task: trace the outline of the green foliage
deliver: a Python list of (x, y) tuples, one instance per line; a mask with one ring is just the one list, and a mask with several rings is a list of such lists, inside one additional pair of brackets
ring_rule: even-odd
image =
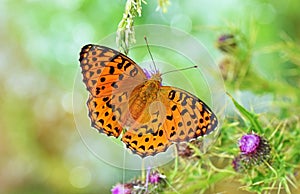
[[(127, 0), (125, 7), (125, 12), (124, 10), (123, 16), (118, 26), (117, 33), (116, 41), (119, 49), (122, 53), (128, 54), (129, 48), (131, 45), (135, 43), (134, 22), (134, 18), (138, 16), (139, 17), (143, 16), (142, 15), (142, 4), (146, 4), (148, 3), (144, 0)], [(167, 8), (170, 3), (169, 0), (158, 0), (158, 3), (157, 10), (162, 10), (163, 12), (167, 12)]]
[[(221, 68), (227, 92), (234, 97), (234, 110), (230, 100), (223, 107), (230, 110), (221, 123), (218, 138), (211, 143), (207, 151), (203, 147), (204, 142), (209, 136), (185, 146), (191, 155), (180, 155), (172, 162), (156, 169), (167, 177), (161, 184), (148, 186), (152, 193), (218, 193), (226, 191), (233, 193), (244, 191), (259, 193), (298, 193), (300, 153), (300, 89), (299, 4), (298, 0), (285, 1), (259, 0), (234, 2), (230, 1), (179, 1), (159, 0), (155, 2), (138, 0), (116, 1), (97, 0), (83, 1), (79, 0), (59, 1), (28, 1), (4, 0), (0, 7), (1, 39), (0, 89), (1, 87), (0, 120), (0, 152), (1, 156), (0, 167), (1, 176), (0, 193), (109, 193), (113, 185), (138, 179), (144, 181), (139, 171), (133, 170), (119, 169), (95, 157), (86, 148), (76, 130), (72, 108), (72, 93), (74, 80), (79, 69), (78, 56), (81, 47), (88, 43), (96, 43), (108, 34), (117, 32), (117, 46), (126, 53), (135, 40), (134, 26), (138, 24), (161, 24), (181, 28), (203, 42)], [(266, 138), (271, 146), (271, 162), (266, 162), (242, 172), (235, 172), (231, 162), (239, 153), (238, 141), (241, 136), (253, 131)], [(236, 45), (230, 52), (220, 52), (213, 47), (217, 37), (224, 34), (231, 34)], [(244, 94), (246, 90), (252, 94), (251, 99), (270, 95), (270, 102), (249, 103), (238, 97), (239, 93)], [(161, 57), (165, 60), (170, 57), (170, 63), (182, 61), (172, 58), (172, 53)], [(267, 106), (266, 110), (256, 112), (255, 108)], [(79, 98), (86, 99), (86, 94), (75, 93)], [(233, 110), (239, 111), (240, 115), (235, 114)], [(178, 83), (183, 80), (174, 78)], [(138, 55), (140, 62), (144, 58)]]
[(231, 99), (233, 102), (235, 106), (238, 110), (251, 124), (250, 128), (248, 129), (252, 130), (247, 133), (251, 133), (249, 132), (254, 131), (256, 133), (262, 134), (261, 133), (263, 132), (262, 128), (259, 123), (257, 117), (258, 116), (254, 114), (249, 112), (242, 106), (229, 94), (228, 94)]
[(134, 23), (134, 18), (137, 16), (141, 17), (142, 15), (142, 3), (146, 4), (146, 2), (142, 0), (127, 0), (123, 17), (118, 26), (117, 35), (117, 43), (119, 48), (123, 53), (127, 54), (129, 50), (129, 46), (134, 43), (135, 43), (135, 38), (133, 25)]

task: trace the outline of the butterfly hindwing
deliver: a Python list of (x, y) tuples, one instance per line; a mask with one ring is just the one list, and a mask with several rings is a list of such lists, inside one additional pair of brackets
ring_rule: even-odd
[(141, 120), (145, 120), (142, 118), (149, 113), (150, 117), (147, 122), (132, 126), (123, 136), (122, 140), (127, 146), (130, 149), (135, 153), (143, 157), (156, 154), (165, 151), (172, 143), (187, 142), (210, 133), (216, 128), (218, 122), (216, 117), (207, 105), (195, 96), (183, 90), (174, 87), (166, 86), (162, 86), (158, 93), (158, 99), (151, 104), (146, 108), (141, 117)]
[(159, 101), (153, 101), (149, 106), (145, 108), (140, 117), (138, 121), (131, 125), (131, 126), (122, 137), (122, 140), (125, 144), (132, 152), (141, 156), (141, 157), (145, 157), (150, 155), (154, 155), (158, 153), (163, 152), (172, 144), (168, 139), (167, 134), (163, 128), (163, 119), (166, 111), (164, 105)]
[(122, 131), (122, 126), (119, 124), (118, 119), (118, 115), (114, 113), (110, 107), (110, 103), (112, 99), (112, 97), (100, 98), (95, 98), (91, 95), (90, 94), (87, 103), (88, 108), (89, 112), (89, 119), (90, 117), (92, 127), (96, 128), (99, 132), (107, 134), (109, 136), (119, 137)]

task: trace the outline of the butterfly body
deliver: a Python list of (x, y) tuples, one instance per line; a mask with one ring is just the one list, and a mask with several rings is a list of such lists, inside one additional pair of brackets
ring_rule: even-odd
[[(89, 44), (83, 47), (80, 54), (80, 60), (84, 82), (90, 94), (87, 103), (91, 125), (100, 132), (110, 136), (118, 137), (122, 135), (122, 140), (128, 148), (141, 157), (152, 155), (165, 151), (172, 143), (181, 142), (186, 142), (209, 133), (215, 129), (217, 125), (217, 118), (207, 105), (194, 95), (175, 87), (167, 86), (162, 86), (162, 81), (161, 74), (157, 71), (150, 76), (146, 74), (136, 63), (126, 56), (112, 49), (107, 47)], [(122, 133), (124, 128), (126, 129), (124, 133)]]
[(131, 94), (132, 94), (129, 99), (129, 108), (131, 116), (136, 120), (142, 115), (142, 111), (147, 110), (151, 103), (155, 101), (160, 88), (161, 82), (155, 79), (149, 79), (142, 84), (136, 87)]

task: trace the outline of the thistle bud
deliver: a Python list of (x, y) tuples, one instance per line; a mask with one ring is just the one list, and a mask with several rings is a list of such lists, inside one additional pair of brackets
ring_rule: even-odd
[(221, 35), (218, 39), (216, 44), (217, 48), (223, 52), (228, 53), (233, 53), (236, 48), (237, 45), (236, 40), (234, 36), (235, 35), (229, 34), (225, 34)]

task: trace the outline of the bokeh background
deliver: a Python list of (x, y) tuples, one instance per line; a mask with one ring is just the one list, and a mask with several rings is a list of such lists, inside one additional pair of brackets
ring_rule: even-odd
[[(105, 163), (94, 156), (86, 147), (81, 140), (74, 121), (72, 104), (73, 86), (75, 78), (80, 70), (78, 61), (80, 48), (87, 43), (96, 43), (107, 36), (116, 32), (118, 24), (122, 17), (126, 1), (122, 0), (111, 1), (105, 0), (55, 0), (51, 1), (31, 0), (1, 0), (0, 5), (0, 105), (0, 193), (109, 193), (113, 184), (140, 174), (135, 171), (125, 171)], [(243, 1), (233, 0), (214, 1), (208, 0), (193, 0), (189, 1), (171, 0), (166, 14), (156, 10), (157, 6), (157, 1), (148, 1), (147, 5), (143, 4), (142, 17), (135, 20), (135, 25), (146, 24), (161, 24), (181, 29), (199, 39), (207, 48), (217, 62), (221, 55), (214, 46), (217, 38), (222, 32), (222, 27), (233, 25), (247, 29), (251, 20), (258, 30), (255, 47), (259, 49), (276, 44), (284, 39), (299, 44), (300, 36), (300, 2), (296, 0), (279, 1), (265, 0), (247, 0)], [(294, 64), (284, 60), (278, 60), (278, 51), (261, 55), (253, 59), (261, 61), (254, 64), (254, 68), (259, 75), (267, 79), (285, 82), (294, 87), (299, 87), (299, 71), (294, 71)]]

